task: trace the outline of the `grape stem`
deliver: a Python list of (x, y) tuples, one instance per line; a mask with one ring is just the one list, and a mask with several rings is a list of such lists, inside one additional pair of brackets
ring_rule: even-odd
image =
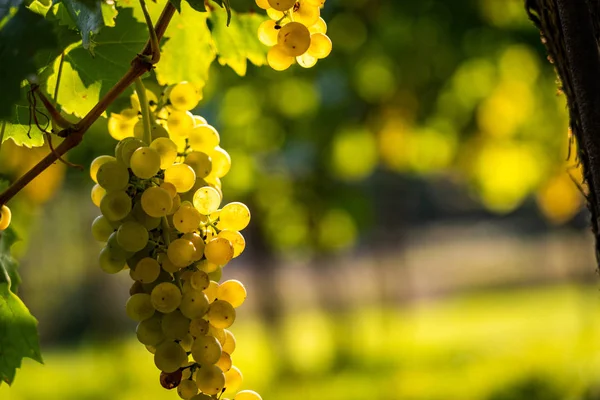
[(151, 141), (151, 121), (149, 109), (148, 101), (145, 88), (141, 78), (139, 77), (135, 79), (135, 86), (139, 101), (142, 115), (143, 133), (143, 141), (147, 144), (145, 145), (150, 145)]
[[(158, 50), (156, 46), (151, 44), (153, 39), (149, 39), (141, 53), (134, 58), (129, 69), (125, 74), (86, 115), (82, 120), (73, 125), (67, 124), (57, 135), (66, 138), (63, 142), (22, 176), (14, 182), (5, 191), (0, 194), (0, 206), (7, 203), (35, 178), (70, 150), (79, 145), (83, 139), (83, 136), (92, 125), (106, 110), (135, 80), (151, 70), (155, 61), (160, 56), (154, 55)], [(176, 10), (168, 0), (154, 28), (154, 32), (158, 41), (162, 38)], [(38, 95), (47, 108), (49, 103), (55, 111), (57, 109), (37, 90)], [(56, 114), (60, 115), (57, 110)]]
[(6, 125), (7, 124), (5, 120), (3, 123), (2, 121), (2, 126), (0, 128), (0, 148), (1, 150), (2, 143), (4, 139), (4, 137)]

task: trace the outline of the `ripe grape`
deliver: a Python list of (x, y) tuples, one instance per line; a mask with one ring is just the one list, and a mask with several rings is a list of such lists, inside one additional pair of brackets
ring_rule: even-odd
[(270, 67), (277, 71), (282, 71), (287, 69), (295, 62), (295, 58), (289, 55), (283, 46), (278, 44), (270, 48), (267, 55), (267, 61)]
[(129, 173), (125, 165), (117, 161), (108, 161), (100, 166), (97, 172), (96, 177), (99, 185), (104, 188), (108, 192), (112, 192), (126, 189), (129, 182)]
[(312, 68), (318, 61), (318, 59), (307, 52), (308, 53), (305, 53), (300, 56), (296, 57), (296, 60), (299, 65), (304, 68)]
[(133, 207), (131, 214), (135, 220), (144, 226), (149, 231), (154, 229), (158, 227), (161, 223), (161, 219), (158, 217), (151, 217), (144, 211), (140, 202), (136, 202)]
[[(170, 373), (161, 372), (160, 377), (160, 382), (163, 387), (170, 390), (176, 387), (180, 384), (182, 377), (182, 370), (177, 370), (176, 372)], [(155, 354), (155, 351), (151, 353)]]
[(278, 33), (278, 43), (289, 56), (296, 57), (302, 55), (309, 49), (311, 41), (310, 32), (306, 26), (298, 22), (290, 22), (281, 28)]
[(326, 34), (327, 32), (327, 25), (324, 19), (320, 17), (314, 24), (308, 27), (309, 30), (311, 34), (319, 33)]
[(236, 316), (236, 312), (232, 305), (226, 301), (222, 300), (215, 300), (210, 306), (208, 310), (207, 315), (209, 323), (217, 328), (223, 329), (228, 328), (232, 325), (235, 320)]
[(183, 295), (180, 307), (181, 313), (190, 319), (196, 319), (201, 317), (205, 315), (209, 307), (209, 303), (207, 297), (202, 291), (190, 290)]
[(223, 300), (229, 303), (232, 307), (236, 308), (242, 305), (246, 298), (247, 294), (246, 290), (243, 284), (236, 280), (228, 280), (219, 285), (217, 293), (217, 297), (219, 300)]
[(99, 262), (101, 269), (105, 272), (110, 274), (114, 274), (120, 272), (125, 266), (125, 260), (121, 258), (115, 256), (107, 246), (100, 251), (99, 256)]
[(169, 182), (164, 182), (162, 183), (161, 183), (160, 187), (164, 189), (170, 194), (171, 198), (175, 198), (177, 195), (177, 191), (176, 186)]
[(219, 265), (224, 265), (230, 261), (233, 257), (234, 252), (232, 243), (226, 239), (222, 237), (218, 237), (211, 240), (207, 243), (205, 247), (204, 254), (207, 260), (212, 263)]
[(105, 155), (103, 155), (98, 157), (93, 160), (90, 166), (90, 175), (92, 179), (95, 183), (98, 183), (97, 178), (97, 173), (101, 165), (102, 165), (110, 161), (116, 161), (116, 158), (111, 156)]
[(217, 394), (221, 392), (225, 385), (225, 376), (221, 369), (213, 365), (207, 365), (202, 367), (197, 371), (196, 378), (196, 382), (199, 388), (204, 394), (213, 395)]
[(185, 400), (189, 400), (198, 393), (198, 387), (195, 381), (189, 379), (181, 381), (181, 382), (177, 388), (178, 395)]
[(219, 218), (219, 227), (223, 229), (228, 229), (232, 230), (237, 231), (243, 230), (249, 224), (251, 216), (248, 208), (245, 204), (238, 202), (229, 203), (222, 208)]
[(228, 353), (224, 352), (222, 352), (221, 356), (217, 362), (216, 364), (223, 372), (227, 372), (232, 366), (232, 362), (231, 357)]
[(297, 0), (268, 0), (268, 4), (274, 9), (278, 11), (286, 11), (293, 7), (295, 5), (296, 1)]
[(332, 50), (332, 43), (330, 38), (326, 35), (322, 33), (316, 33), (311, 36), (311, 41), (310, 46), (307, 52), (310, 55), (318, 59), (326, 58), (330, 54)]
[(210, 283), (210, 280), (208, 276), (205, 272), (201, 271), (196, 271), (191, 275), (190, 282), (191, 287), (196, 290), (202, 291), (208, 288)]
[(166, 169), (176, 161), (177, 155), (177, 145), (170, 139), (165, 137), (161, 137), (154, 140), (150, 145), (152, 149), (156, 150), (160, 157), (160, 169)]
[(158, 187), (150, 187), (143, 192), (141, 199), (141, 204), (144, 211), (151, 217), (165, 217), (172, 207), (173, 201), (169, 193), (165, 189)]
[(219, 284), (215, 281), (211, 281), (209, 284), (208, 288), (203, 291), (207, 297), (210, 304), (211, 303), (216, 299)]
[(137, 281), (144, 283), (150, 283), (155, 281), (158, 277), (160, 273), (160, 266), (158, 261), (153, 258), (149, 257), (145, 257), (140, 260), (136, 265), (133, 271), (133, 278)]
[(176, 188), (178, 193), (184, 193), (190, 190), (193, 186), (196, 180), (196, 176), (194, 170), (189, 165), (180, 163), (181, 164), (174, 164), (166, 169), (164, 177), (165, 182), (172, 183)]
[(270, 8), (271, 8), (271, 6), (268, 1), (269, 0), (256, 0), (256, 5), (262, 9), (266, 10)]
[[(111, 234), (114, 232), (114, 229), (107, 218), (103, 216), (99, 216), (92, 222), (92, 234), (97, 241), (102, 242), (106, 242)], [(3, 226), (7, 219), (3, 215), (0, 219), (0, 229)], [(7, 220), (10, 222), (10, 215)]]
[(91, 191), (91, 198), (93, 203), (98, 207), (100, 206), (100, 203), (102, 199), (106, 193), (106, 190), (99, 185), (97, 184), (95, 185), (94, 185)]
[(207, 176), (211, 173), (212, 169), (212, 161), (211, 157), (207, 154), (203, 152), (197, 151), (193, 151), (186, 156), (185, 160), (185, 164), (191, 166), (195, 173), (197, 178), (203, 178)]
[(229, 171), (231, 167), (231, 159), (229, 154), (225, 150), (220, 147), (216, 147), (210, 154), (212, 161), (212, 169), (210, 175), (220, 178), (226, 175)]
[(181, 207), (173, 214), (173, 225), (179, 232), (184, 233), (189, 233), (193, 232), (198, 229), (199, 226), (202, 219), (199, 211), (192, 207)]
[(223, 345), (223, 351), (229, 353), (227, 354), (231, 354), (235, 351), (236, 345), (236, 340), (234, 335), (228, 329), (224, 329), (224, 331), (226, 335), (226, 339)]
[(134, 127), (138, 120), (137, 111), (133, 117), (127, 113), (119, 114), (112, 112), (108, 120), (108, 132), (113, 138), (117, 140), (121, 140), (125, 138), (134, 136)]
[(146, 319), (142, 321), (137, 325), (136, 332), (137, 338), (140, 343), (151, 346), (156, 346), (164, 340), (165, 338), (163, 331), (162, 332), (161, 319), (162, 319), (160, 314), (155, 314), (150, 318)]
[(171, 373), (177, 371), (180, 367), (187, 359), (187, 354), (179, 344), (170, 341), (166, 341), (156, 346), (156, 352), (154, 357), (154, 361), (157, 368), (164, 372)]
[(189, 328), (189, 332), (195, 337), (201, 337), (207, 335), (209, 330), (209, 325), (208, 321), (205, 320), (200, 318), (196, 318), (191, 320)]
[(220, 137), (217, 130), (213, 126), (206, 124), (202, 124), (197, 126), (190, 132), (189, 139), (189, 143), (192, 148), (196, 151), (209, 152), (220, 144)]
[(168, 257), (166, 253), (159, 253), (157, 257), (158, 260), (161, 265), (163, 270), (169, 273), (173, 273), (178, 272), (181, 268), (172, 263)]
[(147, 319), (153, 316), (155, 312), (155, 308), (154, 308), (151, 300), (151, 296), (145, 293), (138, 293), (130, 297), (126, 304), (126, 312), (129, 317), (130, 318), (135, 321), (142, 321)]
[(193, 197), (193, 204), (196, 209), (202, 214), (207, 215), (217, 210), (221, 202), (221, 197), (218, 191), (211, 187), (207, 186), (201, 188), (196, 191)]
[(148, 242), (149, 237), (148, 232), (145, 227), (137, 222), (131, 221), (127, 221), (122, 224), (117, 231), (117, 240), (119, 244), (124, 250), (134, 252), (142, 250)]
[(230, 393), (235, 393), (241, 386), (243, 382), (243, 376), (241, 372), (238, 367), (232, 366), (230, 370), (225, 373), (225, 383), (226, 391)]
[(139, 147), (132, 155), (130, 161), (130, 168), (135, 175), (141, 179), (150, 179), (160, 170), (161, 162), (161, 158), (158, 152), (154, 149), (150, 147)]
[(188, 334), (190, 322), (190, 319), (187, 318), (178, 310), (173, 311), (173, 312), (163, 315), (161, 324), (163, 332), (166, 338), (173, 340), (173, 339), (182, 340)]
[(295, 21), (306, 26), (310, 26), (315, 24), (319, 20), (320, 14), (320, 7), (310, 3), (310, 0), (299, 0), (298, 7), (294, 9), (293, 17), (294, 21)]
[(249, 390), (245, 390), (237, 393), (233, 400), (262, 400), (262, 398), (259, 394), (254, 391)]
[(119, 162), (123, 163), (126, 167), (130, 167), (131, 158), (133, 154), (137, 149), (145, 146), (144, 142), (139, 139), (135, 138), (127, 138), (119, 142), (115, 150), (116, 157)]
[(100, 209), (103, 215), (110, 221), (118, 221), (126, 217), (130, 212), (132, 208), (132, 199), (123, 191), (108, 192), (102, 199), (100, 205)]
[(268, 46), (273, 46), (277, 44), (277, 37), (280, 27), (275, 20), (266, 20), (259, 26), (258, 31), (258, 37), (260, 41), (264, 44)]
[(222, 353), (222, 349), (220, 344), (217, 339), (212, 336), (198, 336), (192, 346), (192, 351), (191, 349), (192, 356), (196, 362), (202, 365), (206, 365), (215, 364), (219, 359)]
[(163, 282), (154, 287), (151, 293), (151, 300), (153, 305), (156, 310), (162, 313), (171, 313), (181, 305), (182, 295), (179, 288), (175, 285), (169, 282)]
[(170, 135), (174, 137), (187, 138), (190, 134), (195, 125), (194, 122), (193, 115), (188, 111), (172, 111), (167, 120), (167, 128)]
[(200, 97), (196, 89), (193, 84), (186, 82), (181, 82), (172, 87), (169, 93), (169, 99), (172, 106), (178, 110), (183, 111), (187, 111), (191, 110), (196, 107), (200, 99)]
[(195, 250), (194, 255), (193, 253), (192, 261), (197, 261), (201, 259), (204, 253), (205, 244), (201, 236), (198, 233), (194, 232), (192, 233), (188, 233), (184, 234), (181, 238), (191, 241), (194, 246)]
[(217, 236), (224, 238), (230, 241), (233, 246), (234, 251), (233, 258), (238, 257), (244, 250), (246, 245), (245, 240), (243, 236), (240, 232), (227, 229), (222, 230)]
[(167, 254), (170, 261), (176, 266), (182, 268), (187, 266), (193, 262), (193, 258), (195, 251), (195, 249), (191, 241), (184, 239), (175, 239), (169, 246), (167, 250)]

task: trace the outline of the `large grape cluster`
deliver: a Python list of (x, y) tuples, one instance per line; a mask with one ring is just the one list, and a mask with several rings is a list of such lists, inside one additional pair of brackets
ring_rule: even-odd
[(92, 223), (92, 233), (97, 240), (106, 244), (99, 254), (100, 268), (111, 275), (127, 269), (133, 281), (125, 308), (128, 316), (137, 322), (137, 338), (154, 356), (154, 361), (160, 372), (160, 383), (167, 389), (176, 389), (182, 399), (202, 400), (215, 399), (224, 392), (235, 394), (235, 400), (262, 400), (255, 391), (238, 391), (242, 383), (242, 373), (231, 361), (236, 345), (235, 336), (228, 330), (236, 319), (236, 310), (246, 299), (246, 288), (238, 280), (231, 280), (220, 283), (222, 268), (232, 259), (240, 255), (245, 247), (245, 239), (240, 232), (250, 221), (250, 211), (243, 203), (233, 202), (220, 207), (222, 196), (220, 178), (226, 175), (232, 165), (228, 153), (219, 146), (220, 139), (217, 130), (200, 117), (190, 113), (200, 99), (191, 84), (181, 83), (169, 89), (162, 102), (148, 93), (152, 126), (150, 143), (144, 142), (144, 121), (138, 117), (139, 98), (132, 96), (132, 108), (111, 116), (109, 123), (109, 134), (120, 139), (113, 156), (103, 155), (92, 161), (90, 173), (96, 184), (92, 190), (92, 200), (103, 213)]
[(296, 62), (303, 67), (308, 68), (313, 67), (319, 59), (325, 58), (331, 53), (332, 45), (330, 38), (326, 35), (327, 25), (320, 15), (320, 10), (326, 0), (256, 0), (256, 4), (261, 8), (266, 10), (271, 19), (264, 22), (260, 25), (258, 32), (259, 40), (264, 44), (271, 47), (267, 55), (267, 62), (274, 70), (284, 71)]

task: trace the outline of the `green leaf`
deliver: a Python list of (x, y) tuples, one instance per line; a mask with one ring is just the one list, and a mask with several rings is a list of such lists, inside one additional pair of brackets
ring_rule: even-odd
[(102, 28), (106, 26), (114, 26), (114, 18), (116, 15), (116, 7), (112, 4), (108, 4), (100, 0), (61, 0), (71, 19), (80, 32), (82, 37), (83, 48), (93, 50), (91, 39), (91, 35), (95, 35), (99, 33)]
[(259, 25), (265, 20), (265, 17), (255, 13), (244, 13), (242, 14), (233, 12), (231, 16), (231, 24), (227, 27), (226, 20), (228, 19), (227, 12), (221, 9), (214, 9), (210, 14), (209, 18), (213, 41), (215, 49), (218, 55), (218, 60), (221, 65), (228, 65), (238, 74), (242, 76), (245, 75), (247, 68), (247, 60), (258, 66), (265, 65), (267, 49), (258, 39), (257, 33)]
[(174, 17), (166, 32), (168, 39), (162, 48), (161, 60), (156, 66), (156, 73), (158, 81), (161, 85), (171, 84), (186, 80), (194, 84), (200, 89), (204, 86), (207, 79), (210, 65), (215, 58), (215, 52), (211, 45), (211, 35), (206, 23), (208, 13), (198, 13), (187, 4), (183, 2), (181, 13)]
[[(83, 46), (77, 46), (66, 53), (58, 96), (59, 102), (65, 112), (81, 117), (85, 115), (99, 100), (125, 73), (130, 66), (131, 61), (142, 49), (148, 38), (147, 28), (145, 24), (137, 21), (133, 16), (132, 9), (128, 8), (122, 8), (117, 16), (115, 27), (105, 27), (94, 39), (94, 55), (90, 54)], [(55, 72), (48, 80), (48, 92), (52, 93), (56, 84), (57, 77)], [(59, 71), (55, 66), (54, 71)]]
[(0, 241), (0, 382), (5, 381), (10, 385), (14, 380), (16, 373), (16, 369), (20, 368), (23, 357), (28, 357), (43, 364), (39, 344), (39, 339), (37, 329), (37, 321), (31, 314), (25, 305), (15, 293), (18, 282), (18, 275), (16, 271), (16, 262), (10, 253), (10, 248), (17, 238), (10, 228), (3, 232)]

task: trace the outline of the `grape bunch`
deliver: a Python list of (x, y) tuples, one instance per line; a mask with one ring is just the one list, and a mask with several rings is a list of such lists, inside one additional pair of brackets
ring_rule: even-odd
[(271, 19), (264, 22), (258, 28), (258, 39), (264, 44), (271, 47), (267, 55), (267, 62), (274, 70), (282, 71), (287, 69), (296, 62), (301, 66), (307, 68), (313, 67), (319, 59), (325, 58), (332, 52), (332, 42), (326, 34), (328, 26), (320, 16), (320, 10), (326, 0), (256, 0), (256, 4), (261, 8), (266, 10)]
[(246, 288), (236, 279), (220, 283), (223, 267), (245, 249), (245, 240), (240, 231), (250, 223), (250, 210), (243, 204), (235, 201), (220, 208), (222, 197), (220, 179), (230, 170), (231, 160), (227, 152), (219, 146), (219, 133), (201, 117), (190, 113), (200, 99), (192, 85), (184, 82), (171, 87), (161, 101), (149, 93), (145, 96), (151, 129), (144, 130), (145, 119), (139, 119), (140, 98), (132, 96), (132, 108), (110, 116), (109, 129), (112, 136), (120, 138), (114, 156), (104, 155), (93, 160), (90, 170), (91, 177), (96, 183), (91, 192), (92, 201), (99, 207), (102, 214), (93, 221), (92, 232), (95, 239), (106, 244), (98, 256), (102, 271), (112, 274), (128, 269), (133, 282), (125, 309), (128, 316), (137, 322), (137, 338), (154, 356), (154, 361), (160, 372), (160, 384), (167, 389), (176, 389), (182, 399), (202, 400), (217, 399), (225, 392), (235, 394), (234, 400), (262, 400), (256, 392), (246, 390), (238, 392), (243, 380), (241, 371), (231, 361), (236, 345), (235, 337), (229, 329), (236, 318), (236, 309), (242, 305), (246, 297)]

